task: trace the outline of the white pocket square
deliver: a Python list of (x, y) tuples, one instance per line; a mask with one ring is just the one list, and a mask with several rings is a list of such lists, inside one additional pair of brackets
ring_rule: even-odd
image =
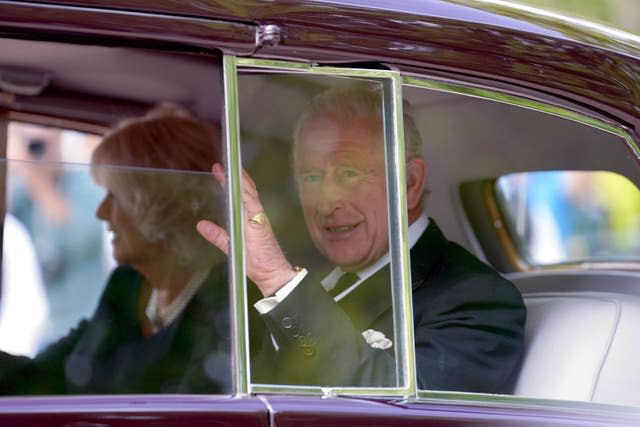
[(362, 334), (368, 344), (373, 348), (382, 349), (386, 349), (391, 348), (393, 344), (391, 340), (387, 338), (382, 332), (371, 329), (363, 331)]

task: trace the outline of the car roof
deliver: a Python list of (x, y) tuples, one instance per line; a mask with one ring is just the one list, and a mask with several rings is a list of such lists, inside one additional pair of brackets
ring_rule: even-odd
[[(202, 18), (231, 20), (248, 23), (290, 23), (311, 24), (316, 27), (339, 28), (345, 31), (384, 35), (391, 31), (410, 27), (412, 37), (405, 38), (421, 39), (437, 26), (429, 23), (439, 20), (459, 21), (471, 24), (504, 28), (539, 36), (578, 42), (603, 48), (634, 57), (640, 57), (640, 36), (607, 26), (525, 5), (502, 0), (407, 0), (400, 2), (393, 0), (310, 0), (302, 1), (280, 0), (236, 0), (232, 3), (224, 2), (178, 2), (170, 0), (156, 0), (152, 2), (141, 2), (134, 0), (57, 0), (55, 4), (83, 7), (166, 14)], [(52, 3), (44, 0), (35, 0), (35, 3)], [(318, 14), (323, 14), (325, 19), (318, 21)], [(402, 38), (401, 34), (395, 33), (396, 38)]]
[[(454, 71), (477, 77), (517, 84), (563, 96), (568, 95), (637, 126), (640, 113), (640, 89), (634, 80), (640, 73), (640, 37), (604, 26), (499, 0), (419, 0), (399, 2), (391, 0), (311, 0), (307, 1), (247, 0), (224, 2), (158, 0), (150, 3), (131, 0), (63, 0), (56, 3), (73, 7), (105, 9), (134, 14), (147, 13), (232, 22), (254, 29), (258, 37), (265, 24), (276, 25), (280, 31), (280, 42), (251, 45), (257, 37), (246, 37), (242, 49), (238, 42), (225, 51), (258, 57), (284, 59), (325, 64), (334, 63), (390, 63), (408, 73), (413, 66), (420, 69)], [(221, 30), (190, 39), (195, 44), (215, 46), (216, 41), (227, 41), (228, 35)], [(228, 48), (221, 42), (219, 46), (223, 52)]]

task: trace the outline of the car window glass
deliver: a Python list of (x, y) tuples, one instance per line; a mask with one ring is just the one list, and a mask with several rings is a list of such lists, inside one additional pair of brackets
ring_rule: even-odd
[(232, 391), (229, 297), (225, 255), (197, 232), (196, 225), (203, 218), (226, 226), (224, 193), (211, 173), (212, 164), (222, 162), (222, 134), (217, 114), (220, 110), (219, 59), (140, 50), (15, 41), (27, 53), (37, 48), (53, 51), (69, 61), (101, 68), (101, 77), (79, 76), (42, 56), (29, 59), (58, 77), (27, 98), (18, 85), (13, 96), (21, 111), (10, 112), (6, 153), (2, 162), (2, 175), (6, 178), (0, 316), (0, 394), (199, 393), (228, 393)]
[[(245, 239), (257, 231), (272, 232), (281, 249), (269, 252), (275, 255), (264, 261), (251, 248), (245, 247), (248, 280), (252, 383), (337, 387), (397, 387), (395, 344), (388, 248), (388, 218), (381, 83), (372, 80), (295, 74), (245, 72), (240, 74), (238, 82), (242, 156), (243, 166), (253, 183), (261, 204), (246, 203)], [(261, 262), (267, 267), (295, 269), (285, 280), (273, 289), (260, 284)], [(258, 225), (253, 217), (262, 209), (269, 221)]]
[(563, 263), (598, 261), (638, 262), (640, 258), (640, 246), (637, 238), (640, 234), (640, 190), (626, 178), (615, 173), (600, 171), (543, 171), (505, 175), (496, 180), (497, 199), (506, 220), (506, 224), (518, 250), (527, 263), (533, 266), (544, 266)]
[[(7, 170), (7, 227), (4, 237), (3, 277), (5, 282), (2, 314), (0, 348), (5, 351), (33, 356), (41, 349), (65, 335), (74, 327), (80, 318), (90, 316), (95, 309), (109, 271), (115, 267), (105, 231), (93, 212), (102, 198), (102, 191), (92, 182), (88, 167), (73, 164), (89, 164), (91, 152), (99, 142), (99, 136), (85, 133), (13, 121), (8, 127), (7, 156), (9, 163)], [(11, 302), (15, 283), (21, 283), (25, 294), (22, 304)], [(11, 320), (11, 310), (23, 313), (23, 317)], [(30, 311), (24, 311), (24, 304), (30, 304)]]
[[(625, 351), (638, 352), (626, 327), (617, 327), (615, 313), (609, 310), (617, 304), (629, 304), (621, 324), (635, 325), (639, 297), (635, 288), (614, 286), (620, 283), (619, 273), (602, 273), (597, 280), (585, 270), (588, 265), (573, 265), (571, 272), (553, 271), (543, 275), (532, 269), (542, 264), (533, 256), (551, 256), (550, 244), (561, 243), (556, 249), (570, 251), (574, 244), (589, 254), (588, 259), (629, 261), (637, 257), (637, 186), (640, 175), (625, 140), (618, 135), (556, 115), (544, 114), (545, 106), (539, 103), (540, 112), (517, 105), (531, 107), (533, 103), (513, 98), (513, 105), (462, 95), (474, 90), (458, 86), (459, 94), (410, 85), (403, 90), (423, 141), (422, 155), (428, 166), (427, 193), (424, 203), (429, 225), (411, 250), (417, 370), (419, 389), (493, 393), (624, 404), (633, 401), (607, 387), (617, 381), (624, 390), (636, 390), (637, 376), (622, 380), (619, 374), (636, 370), (626, 361)], [(541, 229), (534, 242), (534, 226), (549, 227), (569, 218), (591, 228), (577, 235), (575, 244), (570, 237)], [(564, 182), (580, 185), (572, 194), (579, 198), (581, 204), (569, 205), (568, 195), (563, 206), (554, 211), (551, 198), (569, 189)], [(588, 378), (602, 374), (595, 393)], [(534, 200), (547, 207), (545, 215), (534, 209)], [(573, 261), (585, 261), (584, 257), (573, 252)], [(521, 172), (542, 170), (567, 170), (563, 172)], [(629, 283), (637, 283), (637, 276), (629, 275)], [(593, 249), (589, 246), (591, 239), (599, 243)], [(499, 207), (494, 200), (495, 190), (499, 196)], [(624, 206), (615, 204), (614, 200), (624, 200)], [(595, 172), (604, 168), (615, 173)], [(442, 89), (438, 84), (430, 83), (431, 87)], [(490, 177), (501, 176), (497, 183)]]

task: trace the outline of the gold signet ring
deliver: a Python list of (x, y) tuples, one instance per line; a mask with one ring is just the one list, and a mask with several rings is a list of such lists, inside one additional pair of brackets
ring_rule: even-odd
[(264, 211), (260, 211), (260, 212), (253, 216), (248, 219), (249, 223), (260, 225), (264, 224), (267, 218), (267, 217)]

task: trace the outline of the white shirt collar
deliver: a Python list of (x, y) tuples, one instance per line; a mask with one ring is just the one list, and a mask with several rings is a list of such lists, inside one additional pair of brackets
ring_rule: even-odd
[(152, 324), (153, 334), (169, 325), (179, 316), (191, 299), (199, 289), (208, 274), (208, 269), (195, 273), (184, 288), (168, 306), (161, 309), (157, 307), (157, 290), (153, 288), (145, 310), (145, 314)]
[[(387, 252), (375, 262), (356, 272), (358, 276), (358, 281), (335, 297), (335, 301), (339, 301), (359, 286), (365, 280), (371, 276), (376, 272), (388, 264), (390, 259), (390, 254)], [(408, 238), (409, 249), (412, 248), (429, 225), (429, 219), (424, 211), (414, 223), (409, 226), (408, 233)], [(334, 288), (337, 282), (344, 272), (340, 267), (336, 267), (320, 282), (327, 292)]]

